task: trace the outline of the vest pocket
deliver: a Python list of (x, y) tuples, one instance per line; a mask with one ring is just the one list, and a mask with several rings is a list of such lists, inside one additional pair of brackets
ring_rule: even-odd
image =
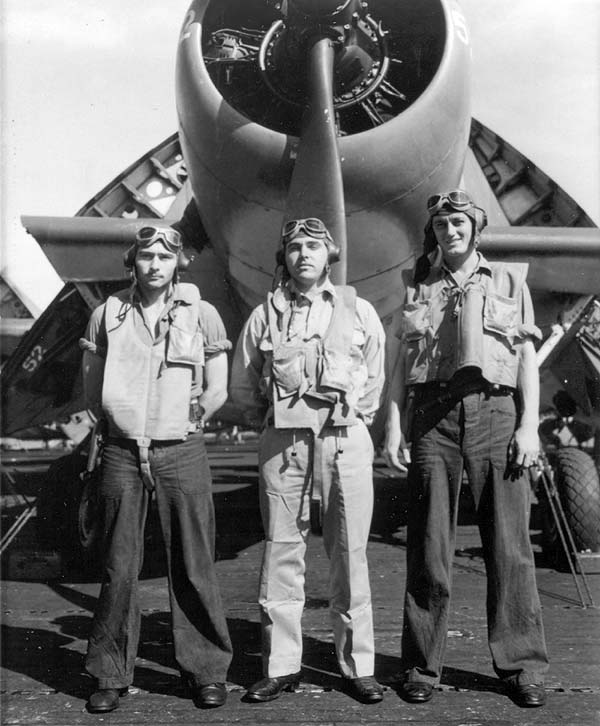
[(518, 326), (518, 312), (516, 299), (503, 296), (496, 293), (487, 293), (485, 300), (483, 314), (483, 320), (484, 328), (489, 331), (507, 337), (511, 337), (516, 334)]
[(166, 358), (167, 362), (172, 364), (195, 365), (204, 365), (204, 356), (202, 336), (199, 331), (191, 333), (173, 324), (169, 328)]
[(283, 355), (278, 355), (273, 357), (272, 366), (273, 377), (277, 386), (280, 398), (286, 398), (295, 394), (300, 388), (305, 377), (304, 369), (305, 365), (305, 356), (301, 349), (294, 349)]
[(333, 350), (323, 349), (322, 370), (320, 378), (320, 384), (325, 387), (332, 388), (344, 391), (348, 391), (351, 383), (350, 373), (351, 367), (351, 357)]

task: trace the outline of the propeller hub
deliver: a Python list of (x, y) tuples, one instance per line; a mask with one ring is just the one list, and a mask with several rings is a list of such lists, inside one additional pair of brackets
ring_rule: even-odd
[(305, 60), (308, 47), (319, 38), (330, 38), (335, 48), (334, 81), (334, 109), (341, 109), (357, 104), (375, 92), (385, 76), (389, 65), (384, 30), (369, 16), (362, 17), (357, 13), (352, 13), (352, 23), (320, 23), (303, 16), (302, 22), (295, 22), (299, 18), (276, 21), (265, 35), (262, 42), (259, 57), (259, 64), (263, 80), (273, 93), (283, 101), (294, 106), (304, 107), (306, 100), (306, 78), (297, 71), (306, 68)]

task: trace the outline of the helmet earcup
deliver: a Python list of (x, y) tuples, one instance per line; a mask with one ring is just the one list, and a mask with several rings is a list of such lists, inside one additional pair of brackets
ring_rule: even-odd
[(477, 232), (481, 232), (487, 225), (488, 222), (486, 213), (483, 209), (474, 206), (473, 209), (475, 226)]

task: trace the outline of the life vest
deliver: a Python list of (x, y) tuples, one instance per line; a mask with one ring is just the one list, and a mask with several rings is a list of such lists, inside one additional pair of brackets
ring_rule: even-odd
[[(482, 375), (489, 383), (516, 387), (519, 361), (517, 344), (529, 337), (541, 337), (536, 325), (524, 323), (522, 316), (522, 299), (528, 267), (526, 263), (488, 263), (492, 274), (478, 274), (462, 288), (449, 291), (442, 279), (433, 277), (437, 271), (432, 270), (428, 278), (416, 285), (408, 281), (406, 302), (402, 311), (401, 336), (405, 343), (405, 382), (409, 385), (449, 379), (461, 368), (474, 367), (481, 370)], [(449, 313), (448, 294), (456, 296), (454, 312)]]
[(271, 378), (274, 428), (310, 428), (318, 433), (324, 426), (346, 426), (356, 423), (355, 413), (345, 396), (352, 388), (351, 370), (352, 366), (351, 350), (356, 312), (356, 290), (348, 286), (336, 286), (336, 297), (330, 322), (324, 337), (298, 342), (285, 340), (282, 328), (282, 314), (275, 308), (272, 292), (267, 299), (267, 320), (270, 342), (272, 346), (272, 365)]
[(200, 294), (195, 284), (179, 283), (174, 289), (174, 304), (169, 313), (169, 325), (166, 337), (152, 344), (141, 339), (136, 332), (132, 307), (127, 289), (107, 298), (105, 309), (105, 323), (108, 341), (104, 372), (102, 403), (111, 436), (134, 439), (141, 445), (147, 446), (149, 440), (178, 440), (186, 438), (189, 428), (189, 410), (194, 368), (204, 363), (203, 339), (199, 326)]

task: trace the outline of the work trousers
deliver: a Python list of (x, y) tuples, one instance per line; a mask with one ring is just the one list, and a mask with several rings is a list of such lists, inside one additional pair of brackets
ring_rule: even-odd
[(406, 590), (402, 649), (408, 680), (438, 684), (441, 675), (446, 641), (451, 588), (451, 574), (458, 514), (459, 496), (464, 467), (473, 493), (487, 575), (487, 604), (488, 640), (496, 674), (501, 678), (519, 683), (543, 683), (548, 664), (529, 528), (531, 490), (528, 475), (512, 475), (507, 469), (507, 451), (517, 422), (513, 396), (473, 393), (460, 399), (433, 406), (416, 407), (413, 428), (412, 462), (409, 471), (409, 498)]
[[(155, 497), (166, 551), (168, 583), (175, 657), (183, 677), (193, 686), (224, 681), (233, 652), (220, 597), (214, 564), (214, 545), (215, 529), (210, 472), (202, 433), (191, 434), (184, 442), (152, 446), (148, 455), (155, 484)], [(144, 532), (150, 498), (140, 476), (137, 447), (133, 441), (118, 439), (108, 441), (103, 453), (99, 501), (103, 538), (103, 578), (88, 645), (86, 669), (97, 681), (99, 688), (120, 688), (131, 685), (140, 632), (140, 608), (138, 600), (138, 578), (143, 562)]]
[[(373, 507), (373, 487), (372, 474), (373, 446), (366, 426), (360, 420), (356, 425), (342, 428), (327, 428), (317, 437), (308, 429), (295, 430), (267, 428), (261, 436), (259, 451), (260, 479), (260, 504), (266, 539), (259, 586), (259, 600), (262, 622), (264, 675), (275, 677), (297, 672), (301, 669), (302, 647), (301, 619), (305, 600), (305, 553), (310, 524), (309, 502), (313, 467), (322, 481), (322, 525), (324, 546), (329, 559), (329, 606), (338, 663), (342, 675), (349, 678), (374, 675), (374, 643), (371, 599), (366, 552)], [(317, 463), (315, 467), (315, 445), (317, 449)]]

